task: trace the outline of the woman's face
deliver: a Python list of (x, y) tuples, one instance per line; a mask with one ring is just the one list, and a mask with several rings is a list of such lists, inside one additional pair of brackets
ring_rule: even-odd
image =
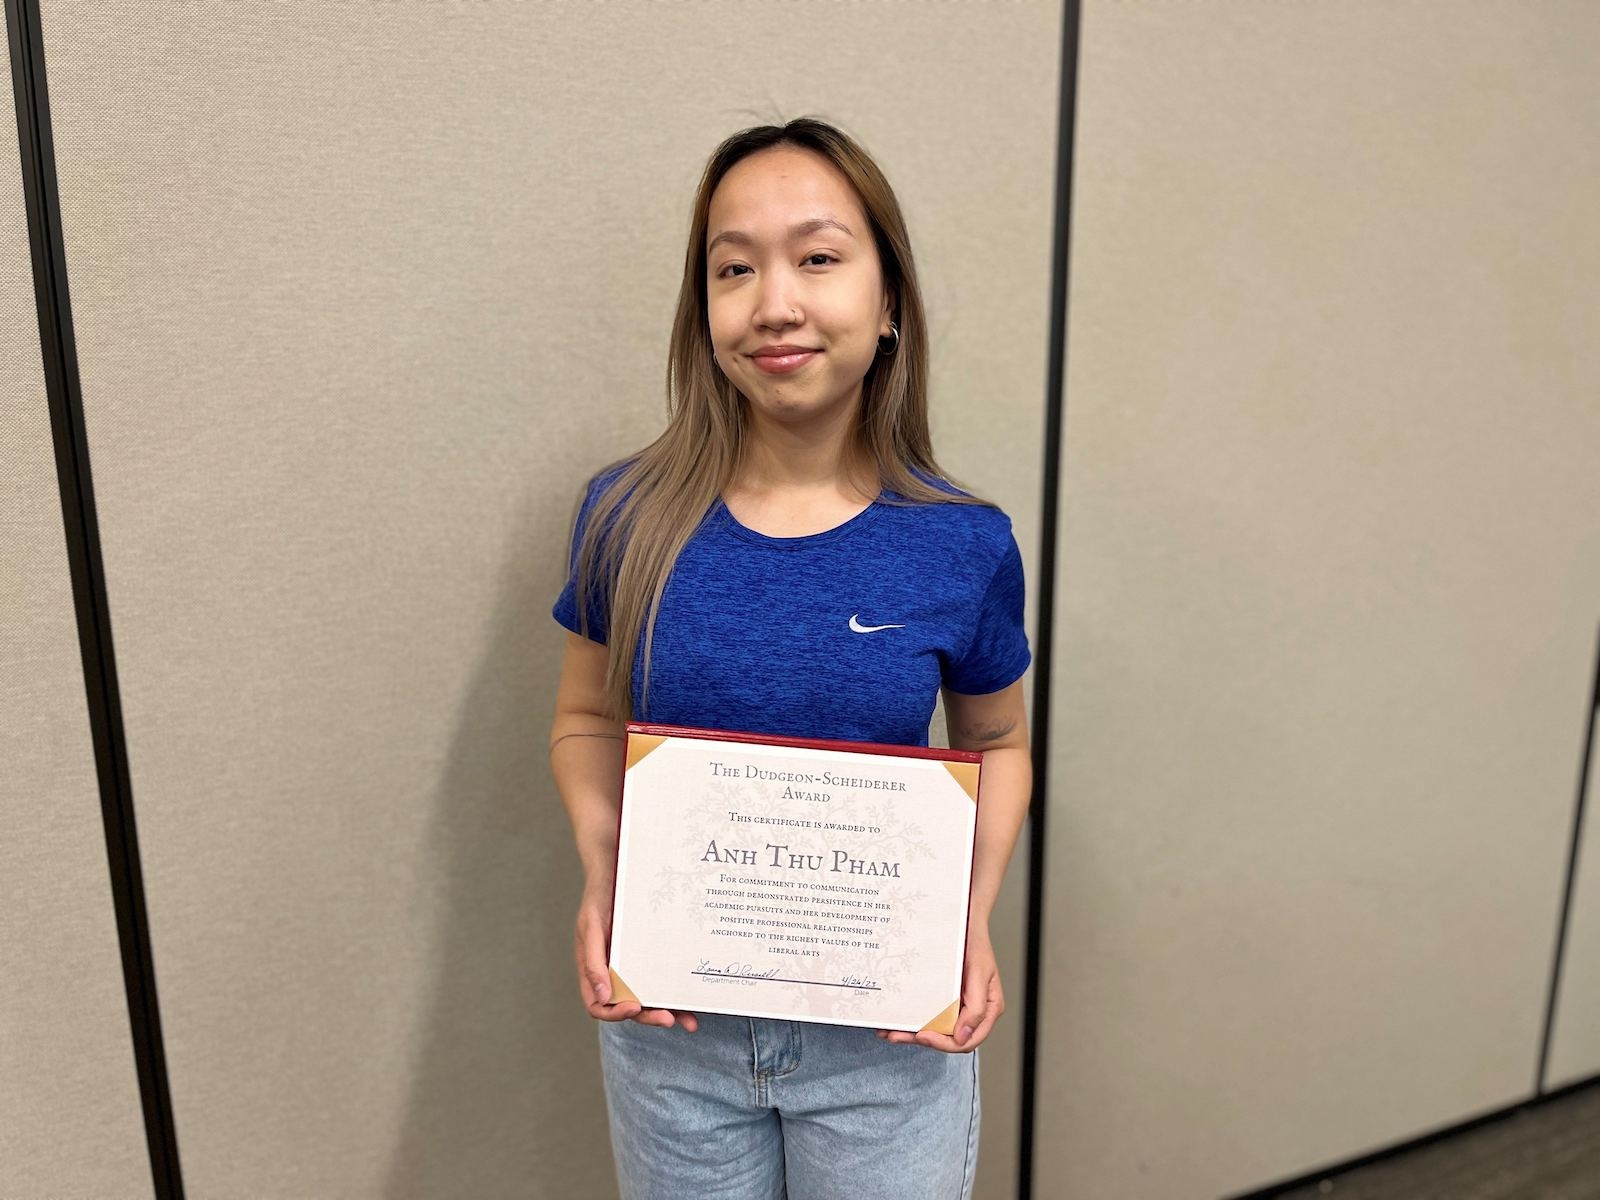
[[(709, 202), (706, 273), (710, 337), (719, 366), (756, 410), (774, 420), (793, 424), (856, 408), (863, 377), (874, 361), (880, 336), (889, 337), (891, 309), (869, 225), (849, 182), (830, 162), (813, 152), (792, 146), (774, 146), (742, 158), (719, 182)], [(775, 344), (802, 347), (810, 352), (788, 360), (762, 352)]]

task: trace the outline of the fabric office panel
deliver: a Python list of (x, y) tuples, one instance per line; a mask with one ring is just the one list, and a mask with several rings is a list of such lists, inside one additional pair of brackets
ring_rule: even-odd
[[(610, 1195), (612, 1183), (593, 1025), (578, 1006), (570, 958), (578, 868), (544, 755), (562, 633), (550, 618), (572, 506), (584, 474), (660, 429), (664, 357), (693, 188), (706, 154), (736, 128), (811, 112), (841, 122), (880, 156), (908, 211), (934, 324), (935, 426), (949, 466), (1009, 508), (1031, 565), (1037, 513), (1060, 6), (1039, 3), (976, 14), (959, 6), (536, 5), (312, 4), (212, 10), (147, 3), (110, 8), (46, 2), (44, 17), (68, 259), (175, 1113), (186, 1183), (192, 1195)], [(1010, 1195), (1015, 1162), (1021, 915), (1016, 871), (994, 919), (1013, 1008), (985, 1051), (984, 1195)]]
[(43, 370), (15, 121), (0, 122), (0, 159), (12, 166), (0, 179), (0, 376), (6, 383), (0, 405), (0, 801), (0, 1132), (0, 1196), (147, 1196), (151, 1186), (112, 899)]
[(1600, 1074), (1600, 814), (1595, 810), (1600, 789), (1593, 781), (1600, 768), (1600, 725), (1592, 734), (1589, 793), (1585, 811), (1566, 935), (1562, 971), (1544, 1087), (1552, 1089)]
[(1347, 1159), (1528, 1097), (1533, 1087), (1573, 805), (1574, 723), (1587, 693), (1600, 580), (1599, 250), (1593, 217), (1600, 90), (1591, 66), (1600, 13), (1591, 3), (1151, 3), (1089, 3), (1084, 18), (1066, 401), (1036, 1182), (1040, 1196), (1173, 1198), (1231, 1194)]

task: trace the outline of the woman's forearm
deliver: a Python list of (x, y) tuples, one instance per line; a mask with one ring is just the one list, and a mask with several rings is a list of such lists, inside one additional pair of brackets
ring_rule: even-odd
[(558, 719), (551, 733), (550, 761), (552, 773), (571, 822), (578, 854), (585, 874), (586, 887), (609, 888), (614, 876), (624, 739), (613, 724), (598, 718)]
[(991, 914), (1020, 828), (1027, 816), (1032, 788), (1031, 752), (1025, 747), (1007, 747), (984, 751), (982, 765), (969, 920), (980, 919), (986, 922)]

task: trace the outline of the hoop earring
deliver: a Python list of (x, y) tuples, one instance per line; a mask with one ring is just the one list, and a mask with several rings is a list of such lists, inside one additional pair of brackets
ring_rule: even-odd
[(882, 356), (891, 356), (897, 352), (900, 344), (900, 335), (898, 327), (895, 322), (891, 321), (891, 328), (893, 341), (887, 352), (883, 346), (884, 337), (878, 338), (878, 353)]

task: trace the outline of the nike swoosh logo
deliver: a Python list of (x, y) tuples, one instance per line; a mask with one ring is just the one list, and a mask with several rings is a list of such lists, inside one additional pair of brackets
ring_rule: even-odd
[(849, 628), (856, 633), (868, 633), (891, 628), (904, 628), (905, 624), (888, 624), (872, 626), (865, 626), (860, 624), (858, 618), (859, 614), (852, 614), (849, 623)]

